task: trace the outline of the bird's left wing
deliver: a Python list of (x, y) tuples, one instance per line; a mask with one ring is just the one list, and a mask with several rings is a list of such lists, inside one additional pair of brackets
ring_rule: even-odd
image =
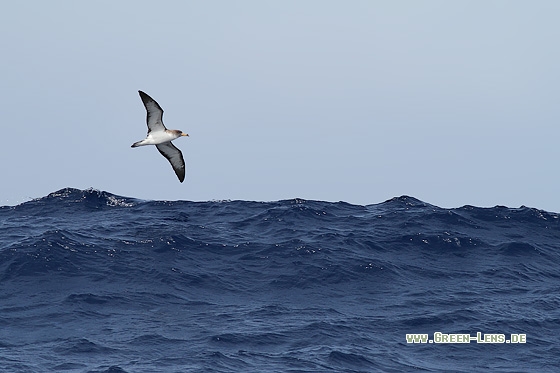
[(165, 142), (167, 143), (157, 144), (156, 146), (158, 150), (164, 157), (168, 159), (174, 170), (180, 182), (183, 182), (185, 177), (185, 163), (181, 151), (170, 142)]

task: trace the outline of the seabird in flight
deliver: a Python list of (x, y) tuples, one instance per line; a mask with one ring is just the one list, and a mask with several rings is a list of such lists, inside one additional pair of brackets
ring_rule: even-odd
[(133, 144), (132, 148), (145, 145), (156, 145), (158, 150), (171, 164), (180, 182), (183, 182), (185, 177), (185, 163), (181, 151), (170, 142), (182, 136), (190, 136), (180, 130), (170, 130), (165, 127), (162, 120), (163, 110), (157, 102), (144, 92), (140, 91), (138, 92), (147, 111), (147, 119), (148, 133), (146, 138)]

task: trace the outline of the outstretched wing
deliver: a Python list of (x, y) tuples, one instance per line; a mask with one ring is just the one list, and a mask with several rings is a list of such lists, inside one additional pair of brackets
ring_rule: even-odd
[(148, 134), (152, 131), (164, 131), (166, 128), (163, 123), (162, 118), (163, 114), (163, 110), (156, 101), (152, 99), (149, 95), (139, 90), (139, 94), (145, 107), (147, 111), (147, 118)]
[(164, 157), (168, 159), (174, 170), (180, 182), (183, 182), (185, 177), (185, 163), (181, 151), (170, 142), (165, 142), (167, 143), (157, 144), (156, 146), (158, 150)]

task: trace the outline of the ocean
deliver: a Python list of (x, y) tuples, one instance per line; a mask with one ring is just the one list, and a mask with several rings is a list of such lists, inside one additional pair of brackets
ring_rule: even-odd
[(524, 207), (517, 208), (464, 206), (447, 210), (405, 195), (367, 206), (297, 199), (268, 202), (234, 201), (149, 201), (115, 195), (105, 191), (67, 188), (16, 206), (0, 206), (0, 372), (475, 372), (557, 372), (560, 364), (560, 214)]

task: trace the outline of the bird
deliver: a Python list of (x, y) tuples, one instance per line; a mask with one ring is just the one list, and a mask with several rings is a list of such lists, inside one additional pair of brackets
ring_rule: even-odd
[(162, 117), (164, 112), (160, 105), (152, 98), (147, 94), (142, 91), (138, 91), (141, 99), (147, 111), (147, 122), (148, 132), (146, 138), (131, 145), (132, 148), (148, 145), (155, 145), (158, 150), (170, 163), (181, 184), (185, 178), (185, 164), (182, 153), (178, 148), (173, 145), (171, 141), (183, 136), (190, 136), (180, 130), (173, 130), (167, 129), (163, 123)]

